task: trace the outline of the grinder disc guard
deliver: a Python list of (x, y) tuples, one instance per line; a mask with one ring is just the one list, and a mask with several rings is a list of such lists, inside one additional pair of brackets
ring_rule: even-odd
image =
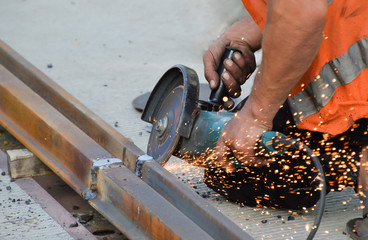
[(171, 91), (167, 97), (163, 100), (162, 104), (157, 112), (153, 122), (152, 131), (150, 135), (148, 148), (147, 153), (151, 156), (158, 162), (163, 165), (169, 158), (173, 153), (177, 145), (180, 138), (180, 135), (177, 134), (177, 128), (181, 114), (183, 105), (183, 100), (184, 86), (180, 85)]
[(198, 77), (194, 70), (182, 65), (176, 65), (164, 74), (154, 88), (148, 100), (142, 115), (142, 120), (153, 124), (148, 144), (147, 154), (153, 157), (159, 164), (164, 165), (167, 161), (175, 152), (181, 138), (189, 138), (191, 133), (194, 122), (198, 109), (197, 109), (199, 94), (199, 82)]

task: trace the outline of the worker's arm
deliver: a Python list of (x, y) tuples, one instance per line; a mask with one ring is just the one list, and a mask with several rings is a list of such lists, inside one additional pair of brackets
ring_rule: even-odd
[(266, 164), (263, 162), (255, 162), (260, 160), (254, 158), (254, 147), (257, 139), (262, 135), (264, 131), (271, 130), (274, 117), (293, 89), (310, 66), (318, 51), (322, 42), (324, 25), (327, 14), (328, 5), (326, 0), (267, 0), (267, 19), (262, 41), (263, 57), (259, 71), (255, 77), (254, 84), (250, 95), (242, 110), (236, 116), (224, 129), (218, 144), (219, 161), (226, 165), (226, 158), (222, 157), (229, 149), (239, 158), (247, 156), (241, 160), (246, 164)]

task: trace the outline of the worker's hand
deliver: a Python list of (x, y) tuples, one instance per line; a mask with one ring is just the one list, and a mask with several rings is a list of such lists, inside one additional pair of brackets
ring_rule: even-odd
[(217, 143), (216, 151), (217, 157), (217, 163), (222, 167), (230, 171), (235, 169), (227, 156), (232, 153), (236, 159), (238, 159), (243, 165), (248, 166), (259, 167), (267, 165), (268, 161), (255, 156), (255, 152), (254, 149), (257, 142), (265, 131), (268, 131), (272, 129), (272, 122), (266, 122), (260, 119), (257, 119), (251, 110), (249, 104), (246, 103), (242, 111), (237, 113), (235, 117), (224, 127), (220, 138)]
[[(220, 79), (222, 80), (228, 91), (230, 97), (239, 97), (241, 93), (241, 86), (256, 68), (256, 65), (254, 53), (256, 50), (260, 49), (262, 40), (262, 33), (257, 25), (251, 17), (247, 17), (235, 23), (218, 39), (213, 43), (203, 57), (205, 76), (210, 85), (211, 89), (214, 90), (218, 88)], [(224, 64), (226, 71), (220, 76), (216, 73), (225, 50), (226, 45), (239, 50), (243, 53), (235, 53), (232, 60), (225, 60)]]
[[(205, 71), (205, 76), (210, 85), (211, 90), (216, 90), (219, 85), (220, 77), (227, 89), (230, 97), (236, 98), (240, 96), (241, 92), (241, 85), (244, 84), (256, 67), (255, 58), (254, 53), (250, 49), (245, 42), (231, 40), (224, 37), (220, 37), (216, 42), (211, 45), (209, 49), (205, 54), (203, 59)], [(233, 60), (227, 59), (223, 62), (226, 69), (222, 76), (218, 76), (217, 71), (218, 68), (221, 63), (220, 62), (226, 46), (232, 47), (241, 51), (243, 53), (236, 52), (233, 57)]]

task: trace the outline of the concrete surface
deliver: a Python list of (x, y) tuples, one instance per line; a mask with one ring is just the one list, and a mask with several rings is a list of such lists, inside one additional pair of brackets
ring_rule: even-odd
[[(243, 14), (243, 7), (238, 1), (228, 0), (204, 1), (141, 0), (135, 1), (107, 1), (87, 0), (55, 1), (37, 0), (33, 1), (23, 0), (0, 0), (0, 38), (17, 51), (33, 64), (59, 84), (107, 122), (116, 127), (121, 133), (132, 138), (139, 147), (146, 150), (147, 134), (144, 130), (145, 124), (139, 120), (140, 114), (133, 109), (130, 103), (135, 96), (153, 89), (154, 85), (167, 69), (178, 63), (184, 64), (196, 70), (203, 82), (202, 56), (211, 41), (225, 29), (229, 22)], [(53, 68), (47, 68), (50, 63)]]
[[(240, 0), (190, 0), (184, 1), (170, 0), (150, 1), (146, 0), (126, 1), (111, 0), (107, 1), (87, 0), (52, 1), (42, 0), (0, 0), (0, 38), (22, 55), (120, 132), (134, 141), (136, 145), (145, 150), (149, 134), (144, 128), (148, 125), (140, 120), (140, 114), (134, 110), (130, 103), (136, 96), (151, 90), (164, 72), (173, 65), (181, 63), (196, 70), (202, 83), (204, 82), (202, 56), (209, 45), (230, 23), (246, 14)], [(256, 239), (304, 239), (307, 233), (305, 229), (308, 224), (312, 224), (314, 216), (312, 210), (302, 215), (298, 212), (295, 221), (278, 220), (274, 216), (280, 215), (284, 218), (293, 213), (263, 209), (242, 207), (229, 203), (211, 191), (206, 198)], [(355, 196), (349, 191), (329, 195), (328, 209), (316, 239), (348, 239), (342, 232), (346, 221), (353, 217), (361, 216), (359, 211), (353, 211), (359, 205)], [(177, 159), (169, 160), (167, 168), (187, 183), (195, 187), (200, 194), (210, 192), (202, 183), (202, 170), (189, 166)], [(268, 222), (263, 223), (267, 216)]]
[(0, 197), (0, 239), (43, 239), (47, 238), (54, 239), (74, 239), (59, 225), (37, 204), (15, 183), (10, 182), (10, 177), (0, 175), (0, 188), (1, 192)]
[(7, 168), (7, 155), (0, 150), (0, 239), (8, 240), (19, 239), (29, 240), (34, 239), (58, 239), (62, 240), (73, 239), (96, 239), (83, 225), (79, 224), (74, 227), (70, 227), (70, 224), (76, 223), (76, 219), (55, 200), (39, 185), (31, 178), (24, 178), (13, 181), (9, 175)]

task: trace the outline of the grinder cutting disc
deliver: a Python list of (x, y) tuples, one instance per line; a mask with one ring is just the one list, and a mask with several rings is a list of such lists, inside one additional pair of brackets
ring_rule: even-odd
[(159, 164), (164, 165), (173, 153), (179, 141), (180, 136), (177, 132), (178, 125), (183, 108), (184, 85), (179, 85), (172, 90), (162, 102), (160, 107), (156, 113), (153, 122), (152, 131), (150, 135), (148, 146), (147, 154), (153, 157)]
[(153, 124), (147, 150), (147, 154), (153, 157), (159, 164), (164, 165), (173, 153), (174, 155), (180, 142), (181, 138), (189, 138), (193, 127), (195, 118), (198, 110), (199, 82), (198, 77), (195, 71), (183, 65), (175, 65), (164, 74), (158, 82), (150, 95), (141, 117), (143, 121)]

